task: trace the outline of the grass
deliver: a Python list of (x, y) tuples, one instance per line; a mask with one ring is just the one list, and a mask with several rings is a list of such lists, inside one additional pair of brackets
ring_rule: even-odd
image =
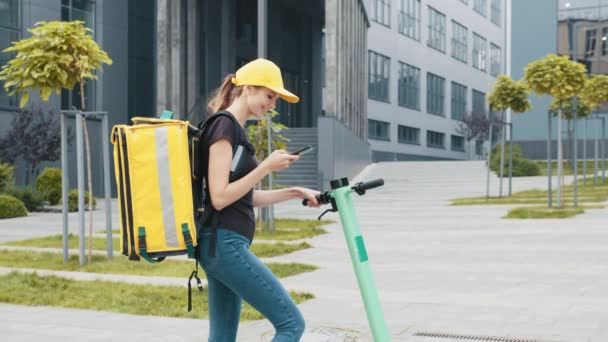
[[(250, 249), (257, 257), (271, 257), (283, 255), (312, 247), (308, 243), (304, 242), (297, 244), (287, 244), (283, 243), (269, 244), (260, 243), (252, 244)], [(53, 236), (8, 242), (4, 245), (24, 247), (49, 248), (62, 248), (62, 235), (53, 235)], [(93, 238), (93, 250), (106, 250), (106, 238)], [(78, 236), (69, 233), (68, 242), (69, 248), (75, 249), (79, 247), (79, 243)], [(118, 239), (113, 239), (113, 249), (116, 251), (120, 251), (121, 247)], [(88, 247), (88, 238), (85, 241), (87, 249)]]
[(569, 218), (585, 212), (584, 207), (560, 207), (562, 208), (535, 206), (537, 207), (521, 207), (513, 209), (508, 211), (507, 215), (502, 218), (515, 219), (549, 219), (553, 218), (558, 219)]
[[(572, 165), (570, 161), (564, 159), (563, 164), (562, 170), (564, 175), (573, 175)], [(540, 175), (548, 175), (547, 161), (535, 161), (540, 169)], [(594, 173), (594, 167), (595, 163), (594, 160), (587, 160), (587, 173), (588, 177)], [(579, 160), (577, 163), (578, 175), (582, 177), (583, 171), (583, 166), (586, 161)], [(553, 161), (551, 164), (552, 170), (552, 175), (557, 175), (557, 161)], [(602, 160), (598, 158), (598, 173), (601, 177), (602, 167)]]
[(275, 240), (288, 241), (314, 237), (328, 232), (320, 226), (332, 223), (335, 221), (323, 220), (312, 220), (290, 219), (275, 219), (275, 230), (272, 234), (270, 231), (257, 229), (255, 235), (255, 239), (266, 240)]
[[(503, 204), (547, 204), (548, 191), (544, 190), (528, 190), (515, 193), (510, 197), (478, 197), (458, 198), (452, 199), (451, 205), (480, 205)], [(588, 180), (586, 185), (583, 185), (582, 180), (579, 180), (578, 195), (578, 199), (579, 203), (595, 203), (608, 201), (608, 181), (602, 183), (601, 178), (596, 186)], [(567, 185), (562, 188), (562, 200), (563, 204), (573, 203), (573, 185)], [(556, 203), (557, 193), (554, 185), (552, 196), (554, 204)]]
[[(130, 261), (125, 256), (116, 256), (110, 261), (105, 256), (97, 255), (93, 255), (91, 264), (80, 267), (79, 263), (78, 256), (72, 255), (67, 263), (63, 263), (62, 253), (19, 251), (7, 251), (0, 252), (0, 266), (11, 267), (40, 269), (70, 271), (111, 274), (117, 274), (151, 276), (180, 277), (187, 277), (192, 271), (195, 266), (193, 259), (189, 261), (173, 260), (168, 259), (158, 264), (151, 264), (145, 261), (136, 262)], [(318, 266), (295, 263), (265, 263), (277, 277), (282, 278), (316, 270)]]
[[(193, 306), (192, 312), (187, 312), (186, 289), (176, 286), (153, 286), (100, 281), (79, 281), (53, 276), (40, 276), (36, 274), (22, 274), (14, 272), (0, 277), (0, 302), (5, 303), (34, 306), (49, 306), (106, 311), (129, 314), (195, 318), (204, 319), (208, 318), (208, 303), (206, 293), (199, 293), (195, 290), (192, 298)], [(264, 318), (259, 312), (245, 303), (241, 313), (241, 320), (255, 320)], [(298, 304), (315, 297), (311, 294), (291, 292), (292, 299)]]
[[(274, 233), (260, 229), (260, 227), (256, 227), (255, 239), (289, 241), (308, 238), (327, 233), (327, 231), (320, 227), (327, 224), (334, 223), (334, 221), (328, 220), (324, 220), (320, 221), (315, 219), (308, 220), (298, 219), (275, 219), (275, 229)], [(120, 230), (115, 229), (111, 232), (116, 235), (120, 234)], [(98, 233), (105, 233), (104, 229)]]

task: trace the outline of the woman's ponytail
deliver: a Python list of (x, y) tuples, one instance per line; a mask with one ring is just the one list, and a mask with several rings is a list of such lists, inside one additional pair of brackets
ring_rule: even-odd
[(208, 103), (208, 107), (209, 115), (225, 109), (239, 96), (242, 91), (242, 87), (238, 87), (232, 83), (232, 79), (236, 76), (233, 74), (228, 74), (224, 79), (220, 87), (215, 90), (211, 98)]

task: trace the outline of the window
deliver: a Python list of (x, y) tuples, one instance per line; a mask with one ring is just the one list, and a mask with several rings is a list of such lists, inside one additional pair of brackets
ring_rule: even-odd
[(383, 140), (390, 141), (389, 131), (390, 125), (389, 123), (370, 119), (368, 119), (368, 139)]
[(602, 29), (602, 38), (601, 36), (602, 43), (601, 47), (602, 51), (601, 53), (603, 57), (604, 56), (608, 55), (608, 27), (606, 27)]
[(451, 82), (451, 115), (452, 119), (461, 121), (464, 120), (467, 104), (467, 87), (461, 84), (455, 82)]
[(445, 134), (443, 133), (427, 130), (427, 145), (428, 147), (445, 149), (445, 146), (444, 142)]
[(586, 32), (585, 47), (585, 58), (594, 56), (595, 54), (596, 42), (597, 31), (598, 30), (595, 29), (591, 30), (587, 30)]
[(369, 50), (369, 78), (368, 97), (371, 99), (387, 102), (389, 102), (389, 86), (390, 64), (390, 58)]
[(472, 94), (472, 113), (475, 114), (484, 114), (484, 116), (487, 112), (485, 98), (485, 93), (477, 91), (478, 90), (473, 89)]
[[(95, 28), (95, 0), (61, 0), (61, 21), (67, 21), (80, 20), (85, 22), (85, 26), (92, 29)], [(78, 84), (76, 84), (73, 90), (62, 90), (61, 99), (61, 109), (65, 110), (78, 109), (82, 109), (80, 93), (80, 88)], [(94, 110), (94, 92), (92, 84), (87, 82), (84, 86), (85, 98), (85, 110)]]
[[(20, 26), (21, 24), (19, 18), (20, 8), (19, 8), (21, 1), (17, 0), (0, 0), (0, 51), (11, 46), (11, 42), (16, 41), (20, 39)], [(19, 95), (9, 96), (3, 89), (4, 81), (0, 81), (0, 106), (14, 107), (18, 107), (19, 103)], [(16, 53), (0, 53), (0, 67), (6, 64), (10, 60), (16, 56)]]
[(501, 71), (501, 48), (495, 44), (491, 43), (490, 46), (490, 74), (494, 76), (497, 76)]
[(440, 115), (444, 115), (445, 80), (444, 78), (431, 73), (427, 72), (427, 112), (433, 114)]
[(495, 24), (500, 27), (501, 25), (501, 1), (503, 0), (491, 0), (491, 22)]
[(419, 140), (419, 136), (420, 130), (421, 129), (412, 127), (399, 125), (398, 128), (398, 143), (413, 144), (418, 145), (420, 144)]
[(487, 5), (487, 1), (485, 0), (474, 0), (473, 2), (473, 6), (474, 10), (483, 16), (486, 17)]
[(468, 0), (459, 0), (466, 5), (468, 5)]
[(484, 145), (484, 141), (480, 140), (476, 140), (475, 143), (475, 150), (476, 155), (480, 155), (480, 156), (484, 154), (483, 151)]
[(444, 14), (436, 10), (429, 6), (428, 8), (429, 12), (429, 37), (427, 42), (428, 46), (445, 53), (446, 47), (446, 18)]
[(453, 20), (452, 23), (452, 57), (461, 61), (467, 64), (468, 48), (468, 29), (464, 26)]
[(420, 0), (401, 0), (401, 11), (399, 14), (399, 25), (398, 29), (400, 33), (419, 41), (420, 39)]
[(486, 53), (487, 55), (486, 39), (479, 35), (473, 32), (473, 42), (472, 59), (472, 63), (473, 67), (481, 71), (486, 71)]
[(465, 150), (464, 147), (464, 137), (460, 136), (451, 135), (451, 150), (456, 151), (461, 151), (461, 152)]
[(400, 66), (398, 88), (398, 105), (415, 110), (420, 110), (420, 69), (410, 65), (400, 62), (399, 61)]
[(388, 27), (390, 27), (390, 4), (391, 0), (371, 0), (371, 20)]

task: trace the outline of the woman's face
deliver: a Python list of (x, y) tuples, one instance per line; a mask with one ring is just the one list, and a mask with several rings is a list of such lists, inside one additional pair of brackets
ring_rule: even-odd
[(251, 114), (260, 120), (270, 109), (275, 109), (277, 98), (279, 97), (277, 93), (267, 88), (263, 87), (250, 87), (249, 92), (247, 98), (247, 104), (249, 108)]

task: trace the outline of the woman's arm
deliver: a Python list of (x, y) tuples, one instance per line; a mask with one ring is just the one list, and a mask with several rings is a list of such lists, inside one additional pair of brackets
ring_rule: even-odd
[(263, 207), (297, 198), (304, 199), (308, 199), (310, 207), (319, 207), (315, 196), (320, 192), (304, 188), (296, 187), (288, 188), (276, 190), (254, 190), (253, 197), (253, 207)]
[(232, 146), (227, 139), (221, 139), (210, 146), (209, 153), (209, 163), (208, 172), (211, 202), (214, 208), (219, 211), (233, 203), (242, 197), (249, 191), (263, 178), (271, 171), (277, 171), (286, 168), (299, 157), (288, 154), (284, 151), (279, 150), (275, 151), (252, 171), (242, 178), (232, 183), (229, 183), (229, 178), (232, 161)]

